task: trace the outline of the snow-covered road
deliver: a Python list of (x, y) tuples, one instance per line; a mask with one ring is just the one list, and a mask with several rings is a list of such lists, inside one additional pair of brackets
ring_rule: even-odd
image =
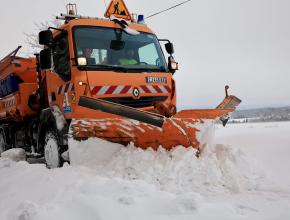
[[(216, 131), (216, 144), (208, 148), (200, 158), (196, 159), (194, 150), (179, 148), (169, 152), (160, 149), (157, 153), (149, 150), (145, 152), (131, 146), (119, 149), (115, 146), (115, 157), (94, 166), (74, 166), (66, 165), (61, 169), (47, 170), (43, 164), (29, 164), (25, 162), (16, 162), (6, 159), (0, 159), (0, 220), (49, 220), (53, 219), (72, 220), (145, 219), (170, 219), (174, 220), (187, 219), (261, 219), (290, 220), (290, 214), (290, 123), (285, 121), (280, 123), (240, 124), (232, 124), (225, 128), (218, 127)], [(104, 143), (104, 148), (109, 146)]]

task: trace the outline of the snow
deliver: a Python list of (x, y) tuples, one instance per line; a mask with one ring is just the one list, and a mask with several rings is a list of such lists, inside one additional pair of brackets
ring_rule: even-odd
[(290, 138), (289, 134), (290, 128), (290, 122), (271, 122), (267, 123), (248, 123), (240, 125), (236, 124), (230, 124), (224, 128), (216, 129), (217, 138), (216, 136), (216, 142), (221, 143), (226, 143), (235, 147), (236, 148), (241, 149), (246, 156), (251, 156), (255, 158), (267, 174), (270, 179), (284, 185), (288, 186), (289, 190), (290, 182), (289, 166), (290, 162)]
[(128, 27), (128, 26), (123, 29), (127, 34), (132, 35), (138, 35), (141, 33), (131, 28)]
[(106, 163), (108, 163), (110, 159), (112, 159), (113, 155), (118, 153), (125, 146), (121, 145), (107, 142), (107, 141), (100, 139), (95, 139), (91, 138), (86, 141), (81, 141), (81, 142), (73, 140), (74, 139), (69, 139), (69, 151), (70, 163), (73, 165), (81, 165), (85, 166), (92, 167)]
[(2, 153), (1, 156), (3, 158), (7, 158), (13, 161), (17, 161), (15, 162), (21, 161), (25, 161), (26, 159), (26, 154), (24, 149), (18, 148), (13, 148), (15, 149), (10, 149)]
[[(141, 33), (139, 32), (138, 31), (131, 28), (130, 28), (126, 25), (123, 29), (127, 34), (132, 35), (138, 35)], [(110, 18), (110, 20), (115, 20), (124, 21), (128, 24), (132, 23), (131, 22), (126, 20), (126, 21), (122, 19), (120, 19), (116, 17), (113, 15), (111, 15)]]
[(52, 112), (56, 120), (57, 129), (60, 131), (63, 129), (66, 124), (67, 123), (65, 118), (64, 117), (63, 113), (61, 111), (58, 106), (54, 105), (52, 107)]
[[(200, 158), (196, 158), (194, 149), (186, 149), (180, 146), (169, 152), (160, 148), (157, 152), (149, 149), (145, 151), (135, 148), (131, 145), (125, 148), (120, 145), (110, 143), (100, 140), (90, 139), (85, 142), (71, 142), (70, 156), (72, 160), (72, 165), (65, 164), (63, 168), (49, 170), (42, 164), (29, 164), (24, 161), (16, 162), (6, 158), (0, 158), (0, 220), (41, 220), (56, 219), (69, 220), (84, 219), (88, 220), (117, 219), (206, 219), (267, 219), (290, 220), (290, 177), (289, 173), (290, 161), (290, 149), (289, 122), (280, 123), (240, 124), (231, 124), (225, 128), (217, 126), (215, 144), (208, 145)], [(86, 161), (79, 159), (76, 155), (83, 155)]]

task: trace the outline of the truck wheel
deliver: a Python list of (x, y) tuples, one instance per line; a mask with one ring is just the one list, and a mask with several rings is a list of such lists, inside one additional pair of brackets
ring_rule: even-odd
[(1, 130), (0, 135), (0, 157), (2, 153), (3, 152), (5, 151), (5, 140), (3, 132)]
[(46, 134), (44, 142), (44, 155), (47, 168), (51, 169), (55, 168), (60, 167), (62, 162), (60, 152), (60, 145), (59, 145), (56, 133), (52, 131), (48, 131)]

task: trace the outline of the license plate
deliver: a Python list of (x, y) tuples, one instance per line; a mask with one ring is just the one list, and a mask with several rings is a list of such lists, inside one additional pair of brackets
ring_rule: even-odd
[(148, 76), (150, 77), (146, 77), (146, 83), (167, 83), (167, 78), (165, 77), (158, 77)]

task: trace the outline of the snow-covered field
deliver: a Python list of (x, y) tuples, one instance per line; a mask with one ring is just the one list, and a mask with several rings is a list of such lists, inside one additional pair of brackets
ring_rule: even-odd
[[(281, 122), (279, 123), (231, 124), (224, 128), (217, 126), (215, 144), (207, 149), (200, 158), (195, 158), (195, 151), (191, 149), (177, 148), (169, 153), (161, 149), (157, 152), (137, 150), (131, 146), (125, 148), (115, 145), (111, 152), (115, 152), (113, 158), (108, 158), (101, 163), (93, 165), (87, 162), (87, 166), (66, 165), (59, 169), (47, 170), (43, 164), (29, 164), (23, 161), (15, 162), (4, 158), (0, 158), (0, 220), (49, 220), (53, 219), (72, 220), (146, 219), (170, 219), (174, 220), (187, 219), (259, 219), (290, 220), (290, 122)], [(96, 149), (95, 153), (102, 154), (100, 150)], [(104, 148), (111, 146), (103, 143)]]

